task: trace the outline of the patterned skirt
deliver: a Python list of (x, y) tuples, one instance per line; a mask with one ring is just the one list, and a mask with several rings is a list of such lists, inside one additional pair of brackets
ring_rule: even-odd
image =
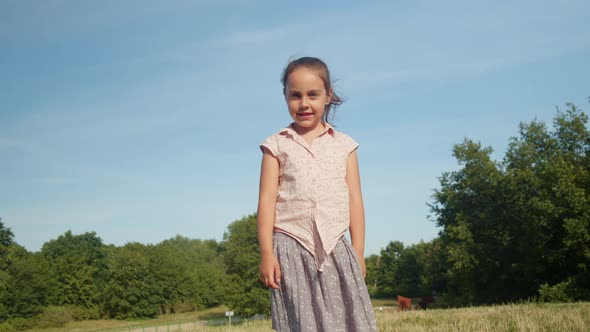
[(355, 250), (345, 237), (341, 238), (325, 264), (322, 272), (318, 271), (313, 256), (294, 239), (287, 235), (280, 233), (273, 233), (274, 252), (280, 264), (282, 276), (279, 289), (271, 289), (271, 298), (272, 328), (280, 332), (340, 331), (344, 332), (357, 331), (377, 331), (376, 324), (371, 303)]

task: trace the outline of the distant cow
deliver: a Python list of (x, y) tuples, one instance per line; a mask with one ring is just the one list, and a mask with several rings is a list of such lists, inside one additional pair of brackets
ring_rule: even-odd
[(397, 298), (398, 307), (397, 309), (398, 313), (400, 311), (411, 310), (412, 308), (412, 300), (409, 298), (408, 298), (398, 295)]
[(429, 308), (431, 304), (435, 302), (435, 300), (433, 296), (424, 296), (423, 298), (422, 296), (417, 306), (416, 305), (416, 309), (425, 309)]

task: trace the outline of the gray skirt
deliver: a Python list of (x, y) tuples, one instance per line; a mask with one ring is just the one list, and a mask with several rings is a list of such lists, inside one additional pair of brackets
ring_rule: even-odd
[(340, 331), (344, 332), (353, 331), (377, 331), (373, 310), (355, 250), (347, 239), (343, 236), (338, 242), (335, 248), (328, 258), (322, 272), (318, 271), (313, 256), (294, 239), (287, 235), (280, 233), (274, 233), (273, 240), (275, 253), (280, 265), (282, 276), (279, 289), (271, 289), (271, 298), (272, 328), (280, 332), (311, 331)]

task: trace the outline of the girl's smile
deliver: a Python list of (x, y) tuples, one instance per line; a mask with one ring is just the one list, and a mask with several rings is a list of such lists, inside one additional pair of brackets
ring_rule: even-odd
[(310, 68), (304, 67), (300, 67), (292, 72), (288, 77), (285, 93), (286, 100), (290, 114), (295, 123), (295, 129), (301, 134), (305, 134), (321, 130), (323, 129), (322, 120), (322, 116), (326, 107), (330, 102), (332, 92), (326, 90), (325, 84), (316, 71)]
[(315, 114), (313, 113), (297, 113), (297, 115), (300, 119), (304, 120), (308, 120), (312, 118), (311, 117)]

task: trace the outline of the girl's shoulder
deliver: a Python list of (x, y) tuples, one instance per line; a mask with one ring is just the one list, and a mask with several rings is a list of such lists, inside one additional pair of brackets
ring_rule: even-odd
[(355, 150), (359, 145), (352, 137), (340, 131), (333, 130), (333, 137), (342, 144), (347, 153), (347, 154)]
[(276, 141), (278, 140), (284, 136), (284, 134), (288, 128), (284, 128), (280, 130), (268, 136), (267, 136), (263, 142), (263, 144), (274, 143), (278, 142)]
[(284, 138), (284, 134), (288, 128), (288, 127), (280, 130), (267, 137), (260, 145), (260, 149), (264, 152), (264, 149), (267, 149), (273, 156), (277, 157), (279, 154), (281, 149), (280, 147), (281, 143), (280, 141)]
[(352, 139), (352, 137), (345, 133), (344, 132), (333, 129), (332, 128), (333, 134), (333, 135), (336, 139), (340, 139), (345, 140)]

